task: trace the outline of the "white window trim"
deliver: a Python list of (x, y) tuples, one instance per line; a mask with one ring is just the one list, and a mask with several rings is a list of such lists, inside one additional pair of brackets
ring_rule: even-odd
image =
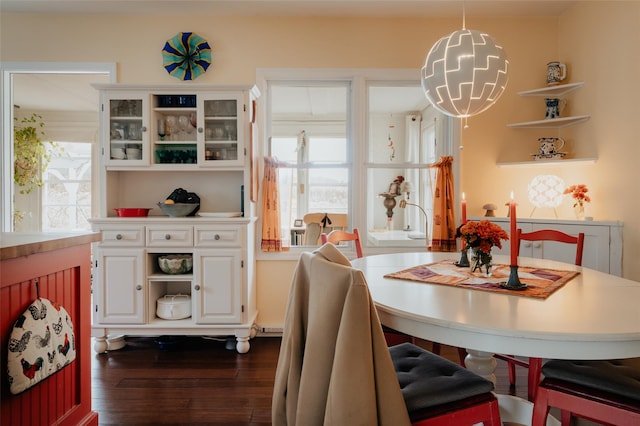
[[(266, 102), (268, 95), (267, 85), (268, 81), (303, 81), (307, 80), (330, 81), (349, 81), (351, 85), (350, 105), (348, 113), (351, 126), (347, 131), (352, 144), (352, 194), (349, 207), (352, 214), (350, 226), (364, 229), (366, 225), (366, 213), (363, 208), (366, 204), (366, 143), (368, 139), (367, 122), (368, 104), (367, 99), (368, 82), (384, 83), (420, 82), (420, 69), (333, 69), (329, 68), (309, 69), (285, 68), (258, 68), (256, 72), (256, 85), (265, 96), (258, 97), (258, 107), (259, 139), (262, 143), (257, 144), (257, 158), (263, 159), (269, 134), (267, 118), (268, 114)], [(262, 197), (260, 192), (257, 204), (258, 218), (256, 225), (255, 251), (257, 260), (296, 260), (303, 251), (310, 251), (311, 247), (291, 247), (289, 251), (274, 253), (261, 251), (261, 213)], [(453, 148), (461, 146), (461, 123), (458, 118), (449, 121), (446, 132), (446, 139), (451, 146), (449, 150), (454, 157), (454, 164), (459, 164), (459, 150)], [(389, 252), (406, 252), (415, 251), (415, 248), (377, 248), (367, 247), (365, 241), (362, 242), (368, 255)], [(455, 194), (459, 194), (459, 167), (454, 167)], [(261, 160), (259, 166), (260, 182), (263, 175), (263, 165)], [(355, 257), (355, 252), (344, 252), (349, 257)]]
[[(0, 92), (2, 96), (1, 120), (2, 126), (2, 132), (0, 136), (0, 160), (0, 232), (11, 232), (13, 228), (13, 196), (14, 192), (13, 177), (13, 162), (6, 159), (13, 159), (13, 150), (12, 137), (14, 120), (13, 111), (13, 91), (12, 74), (28, 74), (43, 73), (84, 74), (96, 73), (101, 74), (108, 74), (112, 83), (116, 82), (117, 63), (81, 62), (0, 62)], [(97, 178), (93, 184), (92, 192), (98, 193), (98, 183)], [(98, 158), (94, 158), (94, 164), (99, 164)]]

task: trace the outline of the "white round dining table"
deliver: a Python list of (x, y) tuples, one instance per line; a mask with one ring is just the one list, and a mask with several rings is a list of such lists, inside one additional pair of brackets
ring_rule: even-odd
[[(640, 283), (594, 270), (556, 261), (519, 257), (519, 265), (576, 272), (580, 273), (545, 299), (439, 284), (435, 284), (383, 277), (387, 274), (418, 266), (445, 260), (458, 261), (459, 253), (418, 252), (374, 255), (352, 260), (352, 266), (363, 271), (382, 324), (407, 334), (428, 340), (467, 349), (466, 368), (494, 381), (496, 362), (492, 354), (499, 353), (549, 359), (607, 359), (640, 357)], [(511, 421), (525, 423), (530, 422), (531, 402), (505, 396), (500, 399), (501, 413)], [(509, 265), (509, 256), (494, 255), (493, 264)]]

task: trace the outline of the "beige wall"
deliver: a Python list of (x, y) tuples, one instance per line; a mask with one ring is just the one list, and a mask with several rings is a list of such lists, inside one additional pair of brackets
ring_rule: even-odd
[[(506, 93), (492, 109), (469, 120), (470, 128), (463, 132), (462, 190), (466, 193), (470, 215), (481, 214), (483, 203), (492, 202), (502, 206), (513, 189), (524, 214), (530, 208), (525, 194), (527, 183), (538, 173), (557, 173), (569, 184), (586, 183), (592, 189), (594, 201), (587, 207), (587, 214), (599, 220), (624, 220), (624, 253), (640, 251), (638, 203), (633, 186), (637, 179), (638, 145), (635, 140), (637, 101), (640, 97), (639, 69), (640, 11), (639, 2), (601, 2), (581, 2), (559, 18), (467, 18), (467, 27), (487, 31), (503, 45), (510, 60), (510, 79)], [(190, 16), (84, 16), (2, 15), (0, 23), (1, 60), (13, 61), (117, 62), (119, 83), (177, 83), (162, 68), (161, 50), (165, 41), (180, 31), (193, 31), (207, 39), (213, 47), (213, 66), (197, 83), (228, 84), (252, 84), (257, 68), (315, 67), (330, 68), (420, 68), (429, 49), (438, 38), (460, 28), (462, 19), (424, 19), (231, 17), (201, 16), (195, 10)], [(575, 114), (592, 114), (588, 123), (562, 132), (572, 150), (583, 155), (598, 155), (596, 165), (564, 165), (560, 167), (497, 168), (496, 161), (528, 159), (537, 146), (539, 131), (507, 129), (506, 123), (542, 118), (544, 110), (539, 99), (518, 97), (515, 92), (544, 86), (546, 65), (551, 60), (563, 60), (569, 65), (571, 81), (585, 80), (585, 87), (570, 97), (570, 109)], [(282, 322), (289, 284), (295, 263), (291, 261), (260, 261), (257, 267), (259, 324), (276, 325)], [(640, 265), (624, 261), (622, 274), (629, 278), (640, 280)], [(567, 201), (559, 210), (561, 217), (572, 217)]]

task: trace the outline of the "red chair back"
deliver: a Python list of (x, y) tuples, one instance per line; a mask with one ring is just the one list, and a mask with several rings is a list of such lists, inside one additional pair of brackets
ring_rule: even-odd
[(338, 244), (340, 242), (354, 241), (357, 257), (359, 258), (363, 257), (363, 253), (359, 233), (358, 228), (354, 228), (352, 232), (341, 230), (334, 230), (328, 234), (322, 233), (321, 238), (322, 244), (329, 242), (334, 244)]
[(579, 233), (578, 236), (573, 236), (557, 230), (547, 229), (534, 231), (526, 233), (522, 232), (522, 228), (517, 230), (518, 244), (517, 242), (518, 256), (520, 249), (520, 241), (524, 240), (531, 241), (553, 241), (576, 245), (576, 252), (575, 265), (581, 266), (582, 262), (584, 241), (584, 233)]

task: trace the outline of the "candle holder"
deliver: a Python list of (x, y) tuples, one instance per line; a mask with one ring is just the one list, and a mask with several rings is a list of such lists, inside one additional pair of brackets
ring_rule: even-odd
[(461, 249), (461, 257), (459, 261), (454, 263), (455, 266), (462, 267), (470, 267), (470, 262), (467, 255), (468, 247), (464, 247), (466, 248)]
[(505, 289), (514, 290), (523, 290), (527, 288), (527, 285), (519, 280), (518, 271), (518, 265), (510, 265), (510, 274), (507, 283), (501, 283), (500, 286)]

